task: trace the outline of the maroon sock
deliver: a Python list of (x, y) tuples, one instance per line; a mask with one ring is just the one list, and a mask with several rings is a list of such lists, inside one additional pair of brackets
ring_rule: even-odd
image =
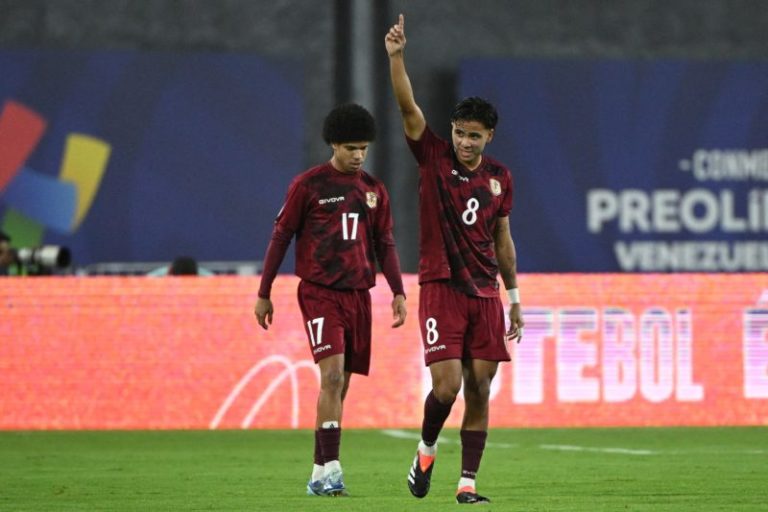
[(487, 431), (477, 431), (461, 430), (460, 434), (462, 445), (462, 467), (461, 476), (467, 478), (475, 479), (483, 453), (487, 436)]
[(335, 460), (339, 460), (341, 428), (322, 428), (318, 430), (318, 434), (323, 463)]
[(321, 445), (320, 438), (319, 430), (315, 430), (314, 440), (314, 464), (322, 466), (324, 462), (322, 455)]
[(442, 428), (451, 411), (453, 403), (444, 404), (437, 400), (432, 390), (426, 398), (424, 406), (424, 416), (421, 435), (424, 443), (430, 446), (435, 443)]

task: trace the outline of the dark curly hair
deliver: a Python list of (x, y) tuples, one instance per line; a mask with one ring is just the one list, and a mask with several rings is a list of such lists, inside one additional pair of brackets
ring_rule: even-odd
[(476, 121), (481, 123), (488, 129), (494, 129), (498, 121), (498, 115), (496, 109), (491, 103), (480, 97), (469, 97), (460, 101), (454, 108), (451, 114), (450, 121), (453, 122), (460, 120), (465, 121)]
[(324, 122), (322, 135), (327, 144), (335, 143), (354, 142), (363, 141), (370, 142), (375, 139), (376, 131), (375, 121), (372, 115), (363, 107), (356, 104), (349, 103), (335, 107), (326, 117)]

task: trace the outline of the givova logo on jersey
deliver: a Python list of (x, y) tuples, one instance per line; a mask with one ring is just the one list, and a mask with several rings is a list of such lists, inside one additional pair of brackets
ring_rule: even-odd
[(345, 196), (339, 196), (337, 197), (323, 198), (319, 199), (318, 204), (320, 205), (324, 205), (330, 203), (334, 203), (341, 202), (345, 200)]

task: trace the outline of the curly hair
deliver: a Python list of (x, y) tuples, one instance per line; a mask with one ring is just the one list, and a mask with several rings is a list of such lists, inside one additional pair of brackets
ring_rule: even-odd
[(494, 129), (498, 121), (498, 115), (496, 109), (491, 103), (480, 97), (469, 97), (460, 101), (454, 108), (451, 114), (450, 121), (453, 122), (460, 120), (465, 121), (476, 121), (481, 123), (488, 129)]
[(349, 103), (335, 107), (326, 117), (324, 122), (322, 134), (324, 139), (327, 144), (335, 143), (354, 142), (363, 141), (370, 142), (374, 140), (376, 135), (376, 127), (374, 117), (363, 107), (356, 104)]

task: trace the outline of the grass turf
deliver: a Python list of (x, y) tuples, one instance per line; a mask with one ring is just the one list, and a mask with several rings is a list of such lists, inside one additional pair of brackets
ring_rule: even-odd
[[(0, 432), (0, 511), (238, 511), (267, 510), (290, 511), (433, 511), (456, 507), (453, 496), (459, 472), (460, 448), (456, 430), (445, 430), (433, 476), (430, 495), (420, 501), (410, 496), (404, 480), (415, 449), (416, 431), (349, 430), (343, 433), (341, 458), (351, 498), (321, 498), (305, 496), (305, 485), (311, 469), (313, 436), (311, 431), (101, 431)], [(768, 430), (762, 427), (742, 428), (550, 429), (496, 429), (491, 432), (478, 479), (478, 491), (493, 500), (484, 510), (508, 511), (765, 511), (768, 506)]]

